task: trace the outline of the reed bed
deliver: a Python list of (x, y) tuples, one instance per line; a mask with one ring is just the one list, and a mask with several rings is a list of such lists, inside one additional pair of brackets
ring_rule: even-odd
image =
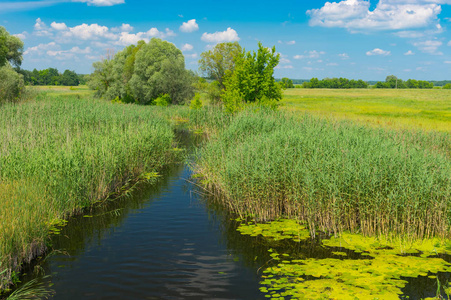
[(450, 150), (451, 140), (448, 134), (428, 133), (417, 131), (397, 131), (360, 126), (354, 123), (339, 121), (334, 122), (307, 115), (292, 114), (281, 112), (258, 111), (254, 109), (240, 113), (214, 135), (198, 154), (196, 171), (204, 175), (203, 182), (218, 194), (231, 209), (243, 216), (250, 215), (261, 222), (281, 217), (291, 217), (307, 222), (312, 234), (319, 230), (331, 233), (337, 233), (347, 230), (368, 235), (399, 235), (411, 238), (421, 238), (433, 236), (450, 237), (451, 221), (451, 171)]
[(121, 188), (145, 174), (157, 172), (163, 167), (176, 159), (178, 151), (171, 151), (175, 146), (173, 127), (167, 117), (170, 113), (170, 109), (114, 104), (91, 99), (65, 98), (55, 98), (47, 99), (41, 95), (36, 100), (17, 104), (6, 104), (0, 107), (0, 275), (0, 290), (10, 284), (11, 273), (19, 270), (21, 262), (27, 262), (44, 251), (49, 231), (58, 221), (67, 217), (96, 202), (107, 199), (110, 195), (121, 192)]

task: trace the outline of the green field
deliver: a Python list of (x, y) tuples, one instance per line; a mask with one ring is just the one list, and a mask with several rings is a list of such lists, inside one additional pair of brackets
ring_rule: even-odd
[(348, 90), (340, 89), (286, 89), (282, 101), (283, 109), (291, 111), (303, 111), (329, 118), (350, 119), (364, 124), (402, 129), (417, 129), (441, 131), (451, 131), (451, 90), (441, 89), (424, 90), (412, 89), (352, 89)]

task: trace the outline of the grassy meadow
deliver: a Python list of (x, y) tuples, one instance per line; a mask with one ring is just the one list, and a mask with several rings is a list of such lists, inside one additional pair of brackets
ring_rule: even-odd
[[(0, 107), (0, 191), (0, 284), (0, 289), (8, 286), (11, 273), (19, 270), (22, 262), (28, 262), (45, 249), (48, 235), (65, 218), (94, 203), (122, 193), (123, 188), (140, 178), (152, 179), (161, 168), (175, 160), (178, 152), (172, 150), (175, 146), (173, 127), (167, 117), (168, 109), (164, 108), (114, 104), (89, 98), (50, 96), (41, 93), (35, 100), (14, 104), (6, 104)], [(6, 268), (7, 272), (1, 274)]]
[(397, 129), (417, 129), (435, 131), (451, 131), (451, 90), (439, 89), (422, 90), (418, 89), (332, 89), (286, 89), (282, 102), (283, 110), (305, 112), (333, 119), (344, 119), (356, 121), (362, 124), (386, 127)]

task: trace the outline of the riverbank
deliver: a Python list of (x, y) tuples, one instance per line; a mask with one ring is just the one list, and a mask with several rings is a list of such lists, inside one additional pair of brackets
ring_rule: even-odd
[(446, 133), (390, 130), (365, 127), (354, 123), (343, 121), (331, 122), (318, 117), (254, 109), (241, 112), (225, 126), (218, 125), (219, 131), (211, 136), (198, 155), (196, 171), (203, 176), (202, 182), (221, 197), (225, 205), (241, 216), (250, 216), (258, 221), (268, 221), (283, 217), (293, 218), (307, 223), (312, 237), (318, 231), (335, 234), (346, 231), (359, 232), (368, 235), (395, 235), (413, 239), (432, 237), (450, 238), (451, 224), (450, 208), (451, 186), (450, 136)]
[(0, 282), (0, 290), (8, 287), (17, 276), (22, 264), (28, 262), (45, 251), (50, 231), (58, 232), (57, 227), (68, 217), (95, 203), (123, 193), (136, 180), (155, 180), (161, 168), (175, 161), (181, 152), (177, 150), (173, 127), (167, 117), (167, 108), (112, 104), (107, 102), (87, 98), (71, 97), (47, 97), (41, 94), (35, 100), (23, 103), (2, 105), (0, 112), (0, 191)]

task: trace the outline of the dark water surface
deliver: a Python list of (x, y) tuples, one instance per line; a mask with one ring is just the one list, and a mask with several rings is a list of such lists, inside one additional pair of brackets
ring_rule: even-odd
[(229, 228), (227, 217), (219, 212), (207, 207), (206, 203), (194, 192), (195, 188), (187, 180), (191, 175), (186, 167), (180, 166), (171, 171), (157, 187), (150, 188), (131, 199), (116, 202), (106, 208), (94, 210), (87, 215), (72, 219), (59, 235), (53, 238), (53, 248), (67, 253), (55, 252), (45, 259), (43, 267), (47, 274), (52, 274), (50, 280), (56, 293), (53, 299), (257, 299), (265, 297), (259, 292), (258, 262), (248, 261), (240, 253), (240, 249), (247, 246), (231, 247), (227, 236), (231, 234), (236, 237), (235, 243), (240, 244), (240, 234), (233, 228)]

